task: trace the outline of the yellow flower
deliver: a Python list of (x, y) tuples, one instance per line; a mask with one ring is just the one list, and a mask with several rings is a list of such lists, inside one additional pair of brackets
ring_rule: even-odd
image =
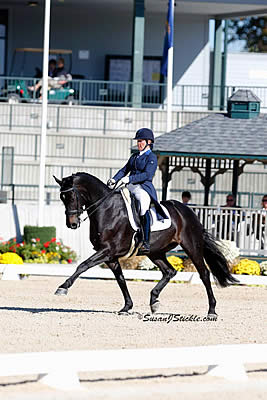
[(169, 263), (173, 266), (175, 270), (180, 271), (182, 271), (184, 267), (183, 264), (183, 260), (181, 258), (174, 256), (169, 256), (167, 259)]
[(15, 253), (9, 252), (7, 252), (3, 254), (0, 254), (0, 264), (23, 264), (23, 262), (22, 258)]
[(237, 274), (257, 275), (260, 275), (261, 272), (259, 263), (255, 261), (247, 259), (242, 259), (238, 264), (233, 267), (232, 272), (232, 273)]

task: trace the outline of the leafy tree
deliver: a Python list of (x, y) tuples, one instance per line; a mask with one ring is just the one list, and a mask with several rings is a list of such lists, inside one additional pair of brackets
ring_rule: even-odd
[(238, 40), (245, 40), (245, 49), (251, 52), (267, 52), (267, 16), (262, 16), (260, 17), (249, 17), (244, 19), (234, 20), (229, 21), (229, 43)]

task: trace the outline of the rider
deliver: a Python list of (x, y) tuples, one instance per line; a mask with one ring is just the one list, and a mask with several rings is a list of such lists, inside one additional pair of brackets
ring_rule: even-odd
[(146, 128), (142, 128), (137, 131), (134, 139), (137, 140), (138, 153), (131, 156), (125, 166), (117, 172), (113, 178), (108, 180), (107, 185), (111, 189), (115, 186), (117, 182), (128, 185), (128, 188), (134, 195), (140, 203), (141, 208), (140, 215), (140, 220), (143, 231), (144, 240), (139, 250), (139, 254), (148, 254), (150, 251), (149, 237), (150, 239), (150, 218), (149, 209), (151, 200), (154, 202), (159, 219), (168, 218), (158, 202), (156, 191), (152, 183), (157, 167), (157, 157), (152, 151), (154, 140), (154, 135), (151, 129)]

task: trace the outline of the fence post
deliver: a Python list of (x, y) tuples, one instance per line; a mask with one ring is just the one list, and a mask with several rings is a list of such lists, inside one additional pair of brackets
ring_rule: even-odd
[(83, 83), (84, 82), (80, 81), (79, 86), (79, 105), (82, 105), (82, 97)]
[(35, 150), (34, 159), (37, 160), (38, 145), (38, 136), (39, 135), (35, 134)]
[(150, 112), (151, 118), (150, 119), (151, 129), (153, 132), (154, 118), (154, 111), (152, 111)]
[(16, 204), (15, 203), (15, 185), (13, 183), (9, 186), (11, 186), (12, 194), (12, 205)]
[(82, 156), (82, 162), (86, 161), (85, 160), (85, 150), (86, 142), (86, 138), (87, 137), (83, 136), (83, 141)]
[(9, 129), (11, 132), (12, 128), (12, 117), (13, 107), (11, 103), (10, 105), (9, 109), (10, 108), (9, 123)]
[(124, 106), (127, 107), (128, 103), (128, 99), (129, 85), (130, 84), (126, 83), (125, 91), (125, 95)]
[(107, 111), (108, 110), (104, 109), (104, 113), (103, 124), (103, 133), (105, 136), (106, 132), (106, 121), (107, 115), (106, 117)]
[(59, 129), (59, 122), (60, 112), (60, 108), (58, 105), (57, 109), (57, 113), (56, 124), (56, 130), (58, 133)]

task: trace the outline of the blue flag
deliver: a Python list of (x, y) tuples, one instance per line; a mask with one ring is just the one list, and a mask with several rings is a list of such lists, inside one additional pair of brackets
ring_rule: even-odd
[(173, 24), (174, 16), (173, 1), (169, 0), (168, 7), (168, 11), (166, 25), (166, 30), (164, 42), (163, 57), (162, 56), (161, 73), (162, 75), (167, 76), (168, 55), (168, 49), (172, 47), (173, 47)]

